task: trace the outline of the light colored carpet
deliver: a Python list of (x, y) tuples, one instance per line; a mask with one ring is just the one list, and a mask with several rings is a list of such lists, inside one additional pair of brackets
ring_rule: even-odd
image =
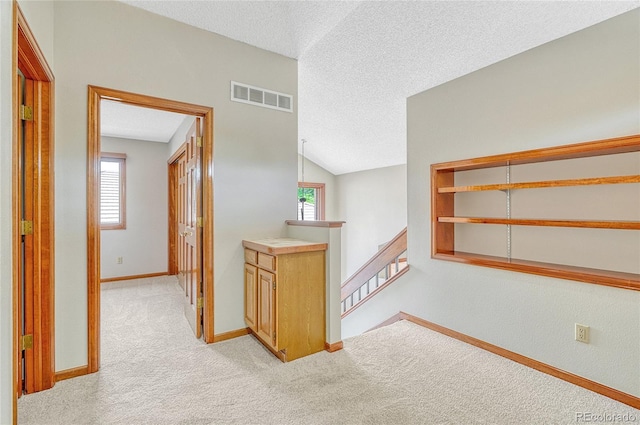
[(195, 340), (182, 313), (180, 292), (174, 278), (166, 277), (102, 285), (102, 367), (99, 373), (57, 383), (53, 389), (21, 398), (19, 402), (19, 424), (394, 424), (579, 424), (578, 415), (626, 414), (640, 424), (640, 411), (620, 403), (405, 321), (344, 341), (344, 350), (331, 354), (323, 352), (284, 364), (268, 352), (250, 335), (210, 346)]

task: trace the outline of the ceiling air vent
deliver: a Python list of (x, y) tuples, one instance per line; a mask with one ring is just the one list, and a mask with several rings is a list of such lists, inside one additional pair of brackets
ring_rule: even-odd
[(249, 85), (232, 81), (231, 84), (231, 100), (234, 101), (250, 104), (283, 111), (292, 112), (293, 110), (293, 96)]

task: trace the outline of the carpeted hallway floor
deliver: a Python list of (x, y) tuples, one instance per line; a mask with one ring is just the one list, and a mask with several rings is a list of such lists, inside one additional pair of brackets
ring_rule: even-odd
[(173, 276), (102, 285), (102, 367), (99, 373), (60, 382), (51, 390), (23, 397), (19, 401), (19, 424), (32, 424), (380, 424), (567, 424), (586, 423), (588, 415), (620, 415), (640, 423), (640, 411), (487, 352), (405, 321), (344, 341), (344, 350), (332, 354), (322, 352), (284, 365), (249, 335), (209, 346), (195, 340), (182, 312), (180, 291)]

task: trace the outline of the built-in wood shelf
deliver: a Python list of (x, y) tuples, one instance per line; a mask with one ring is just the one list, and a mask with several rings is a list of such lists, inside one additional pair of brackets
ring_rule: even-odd
[(494, 184), (485, 185), (465, 186), (443, 187), (438, 188), (438, 193), (452, 193), (465, 192), (488, 191), (499, 191), (525, 189), (561, 187), (595, 185), (617, 184), (640, 183), (640, 175), (631, 175), (627, 176), (602, 177), (579, 179), (554, 180), (530, 182)]
[(635, 290), (640, 290), (640, 274), (629, 273), (598, 269), (551, 263), (533, 261), (485, 255), (457, 251), (455, 252), (443, 252), (435, 254), (432, 258), (495, 268), (522, 272), (539, 275), (573, 280)]
[(557, 220), (535, 219), (518, 219), (475, 217), (450, 217), (440, 216), (437, 220), (442, 223), (457, 223), (480, 224), (514, 225), (533, 226), (561, 227), (582, 228), (616, 229), (627, 230), (640, 230), (640, 222), (632, 221), (624, 221), (604, 220), (596, 221), (574, 220)]
[[(640, 152), (640, 135), (628, 136), (590, 142), (441, 163), (431, 165), (431, 196), (432, 258), (566, 279), (636, 290), (640, 290), (640, 274), (535, 261), (510, 258), (511, 236), (510, 226), (531, 226), (577, 228), (592, 228), (609, 230), (640, 231), (640, 221), (635, 220), (591, 220), (542, 218), (532, 219), (511, 217), (510, 196), (506, 196), (507, 218), (487, 217), (472, 217), (456, 216), (456, 193), (492, 191), (507, 191), (525, 189), (603, 185), (640, 184), (640, 175), (594, 176), (594, 172), (584, 178), (515, 182), (474, 185), (455, 185), (455, 176), (458, 172), (491, 168), (506, 167), (508, 172), (514, 166), (565, 160)], [(461, 252), (460, 247), (456, 248), (455, 225), (460, 223), (473, 225), (480, 224), (506, 225), (506, 257), (489, 256), (482, 253)], [(607, 174), (613, 171), (622, 174), (626, 172), (609, 168)], [(485, 202), (495, 202), (495, 198), (488, 197)], [(467, 175), (467, 180), (473, 179), (473, 175)], [(603, 238), (614, 234), (606, 233)]]

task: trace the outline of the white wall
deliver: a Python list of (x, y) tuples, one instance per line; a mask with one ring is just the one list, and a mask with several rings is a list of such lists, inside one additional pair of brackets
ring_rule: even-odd
[(170, 157), (185, 143), (186, 135), (191, 126), (195, 120), (195, 116), (185, 116), (184, 120), (176, 130), (174, 134), (171, 138), (168, 144), (168, 158)]
[[(430, 186), (429, 165), (433, 163), (579, 142), (640, 133), (640, 10), (635, 10), (547, 44), (414, 96), (408, 99), (408, 233), (410, 273), (343, 320), (343, 337), (362, 331), (402, 310), (463, 333), (636, 396), (640, 396), (640, 292), (430, 259)], [(592, 342), (587, 345), (574, 341), (574, 323), (591, 325)]]
[[(358, 269), (378, 251), (378, 246), (389, 241), (407, 226), (407, 186), (406, 165), (379, 168), (336, 176), (308, 159), (305, 159), (305, 182), (325, 183), (326, 221), (346, 221), (341, 233), (342, 245), (341, 276), (342, 282)], [(301, 170), (302, 156), (299, 155), (298, 180), (302, 181)], [(295, 217), (295, 210), (291, 215)]]
[[(118, 277), (168, 271), (168, 169), (167, 160), (169, 144), (102, 136), (101, 141), (102, 152), (123, 153), (127, 155), (125, 163), (126, 203), (126, 229), (101, 230), (101, 278)], [(117, 264), (117, 257), (122, 257), (122, 264)]]
[(337, 343), (341, 341), (341, 286), (342, 281), (340, 275), (341, 251), (341, 227), (318, 227), (289, 225), (287, 231), (287, 237), (314, 242), (328, 243), (328, 247), (326, 251), (326, 290), (325, 294), (326, 310), (325, 316), (326, 326), (325, 341), (331, 344)]
[(55, 24), (54, 52), (56, 63), (56, 370), (63, 370), (87, 364), (86, 257), (86, 196), (87, 84), (95, 85), (214, 107), (214, 216), (215, 332), (219, 333), (245, 327), (243, 316), (243, 262), (242, 239), (281, 236), (285, 230), (284, 220), (291, 218), (291, 195), (296, 191), (297, 115), (230, 101), (230, 81), (235, 80), (297, 96), (297, 61), (271, 53), (146, 12), (118, 2), (54, 2)]
[(407, 226), (407, 170), (406, 165), (395, 166), (339, 175), (336, 178), (338, 189), (339, 220), (347, 221), (342, 233), (343, 247), (342, 275), (343, 281), (356, 271), (372, 256), (378, 251), (378, 246), (389, 241)]
[(54, 24), (53, 13), (54, 15), (53, 1), (23, 0), (19, 0), (18, 4), (40, 48), (46, 59), (49, 66), (54, 70), (53, 39), (51, 35), (53, 32)]
[(12, 13), (12, 3), (5, 1), (0, 1), (0, 142), (0, 197), (0, 367), (0, 424), (11, 424), (13, 415), (12, 408), (13, 391), (12, 366), (13, 341), (12, 332), (12, 287), (11, 206), (12, 198), (11, 194), (12, 168), (12, 108)]

